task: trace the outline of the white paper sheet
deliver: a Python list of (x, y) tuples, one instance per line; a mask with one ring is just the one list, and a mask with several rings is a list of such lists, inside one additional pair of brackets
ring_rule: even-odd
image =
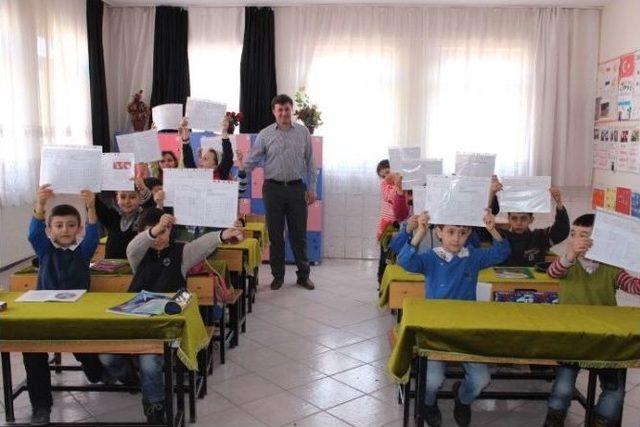
[(586, 258), (612, 265), (632, 271), (640, 271), (640, 219), (635, 218), (630, 216), (622, 215), (602, 210), (597, 210), (596, 215), (595, 222), (592, 234), (593, 245), (589, 251), (585, 254)]
[(238, 181), (213, 181), (182, 181), (176, 185), (174, 200), (175, 204), (174, 209), (177, 224), (195, 226), (220, 227), (233, 227), (238, 215)]
[(551, 197), (549, 191), (551, 184), (551, 177), (547, 176), (536, 176), (532, 177), (500, 177), (500, 180), (503, 185), (503, 190), (497, 193), (501, 212), (517, 212), (540, 213), (547, 213), (551, 212)]
[(420, 147), (412, 147), (403, 149), (389, 149), (389, 155), (391, 171), (399, 173), (403, 176), (402, 189), (407, 190), (415, 186), (426, 185), (426, 180), (428, 175), (442, 175), (443, 171), (443, 159), (428, 159), (420, 158)]
[(190, 126), (193, 129), (208, 131), (219, 132), (221, 122), (226, 112), (226, 104), (224, 104), (208, 100), (192, 98), (187, 98), (186, 111), (185, 115), (188, 117)]
[(137, 132), (121, 135), (116, 135), (116, 139), (119, 151), (124, 152), (134, 153), (136, 162), (141, 163), (146, 163), (160, 160), (162, 157), (158, 139), (158, 134), (157, 130), (149, 130), (147, 131)]
[(488, 203), (491, 178), (451, 176), (428, 176), (426, 208), (429, 212), (432, 224), (479, 226), (484, 226), (483, 220)]
[(135, 169), (134, 153), (102, 153), (102, 182), (101, 187), (102, 191), (131, 191), (135, 190), (133, 181)]
[(24, 293), (14, 301), (18, 302), (75, 302), (83, 296), (86, 292), (86, 290), (75, 289), (73, 290), (30, 290)]
[(472, 153), (462, 153), (456, 153), (455, 172), (456, 176), (481, 177), (490, 177), (494, 174), (496, 155), (494, 154)]
[[(201, 151), (207, 150), (211, 148), (215, 149), (221, 156), (222, 152), (222, 136), (215, 136), (213, 137), (202, 137), (200, 141), (201, 141)], [(234, 152), (234, 158), (235, 160), (236, 143), (234, 138), (230, 138), (233, 154)]]
[(101, 174), (102, 148), (97, 146), (86, 146), (82, 147), (70, 146), (44, 146), (41, 153), (40, 176), (40, 185), (49, 184), (55, 193), (64, 194), (79, 194), (83, 189), (88, 189), (95, 193), (100, 192), (101, 184)]
[(412, 192), (413, 213), (418, 214), (422, 213), (426, 209), (427, 191), (426, 186), (416, 186), (411, 188)]
[(153, 122), (156, 126), (157, 130), (176, 130), (178, 129), (183, 116), (183, 104), (172, 103), (170, 104), (165, 104), (156, 106), (152, 108), (152, 118)]
[(172, 168), (172, 169), (163, 169), (163, 189), (165, 193), (165, 206), (174, 206), (176, 193), (182, 184), (192, 182), (209, 182), (213, 180), (213, 169), (184, 169)]

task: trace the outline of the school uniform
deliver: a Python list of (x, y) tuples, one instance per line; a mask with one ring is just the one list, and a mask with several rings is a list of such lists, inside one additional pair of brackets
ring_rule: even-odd
[(138, 220), (140, 215), (141, 209), (127, 216), (123, 216), (117, 207), (110, 207), (102, 200), (100, 194), (96, 198), (96, 212), (99, 222), (106, 228), (108, 235), (105, 247), (105, 258), (110, 259), (126, 259), (126, 247), (132, 239), (138, 234)]

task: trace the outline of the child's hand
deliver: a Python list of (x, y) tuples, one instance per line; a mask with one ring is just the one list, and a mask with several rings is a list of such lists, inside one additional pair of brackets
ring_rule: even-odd
[(591, 247), (593, 243), (593, 239), (586, 237), (574, 237), (569, 243), (567, 247), (566, 257), (569, 261), (574, 262), (578, 258), (586, 253)]
[(82, 190), (80, 194), (81, 198), (85, 205), (88, 210), (91, 209), (95, 208), (95, 194), (89, 190)]
[(175, 222), (175, 217), (171, 215), (167, 214), (163, 214), (160, 219), (158, 223), (151, 229), (151, 233), (153, 236), (157, 236), (164, 232), (172, 227)]
[(561, 209), (563, 206), (561, 191), (556, 187), (551, 187), (549, 191), (553, 199), (556, 204), (557, 208)]
[(44, 184), (38, 188), (36, 195), (37, 203), (37, 208), (41, 208), (36, 210), (44, 214), (44, 209), (47, 201), (53, 197), (53, 191), (50, 184)]
[(145, 184), (144, 182), (144, 178), (143, 178), (140, 176), (133, 178), (136, 190), (142, 192), (146, 190), (148, 191), (149, 190)]
[(430, 221), (430, 216), (427, 210), (419, 215), (417, 219), (418, 225), (418, 230), (426, 232), (427, 229)]
[(244, 235), (243, 230), (242, 230), (235, 228), (228, 228), (230, 229), (225, 229), (221, 234), (221, 238), (223, 242), (227, 242), (231, 243), (241, 241), (244, 239)]
[(221, 132), (223, 139), (227, 139), (228, 138), (229, 118), (225, 115), (222, 120), (221, 125)]
[(491, 183), (490, 188), (491, 194), (495, 195), (495, 194), (503, 189), (503, 185), (502, 184), (498, 179), (496, 175), (493, 175), (491, 179)]
[(180, 138), (181, 138), (183, 144), (187, 144), (189, 142), (190, 136), (190, 132), (189, 127), (188, 128), (189, 123), (187, 116), (183, 117), (179, 125), (178, 133)]
[(488, 208), (486, 211), (485, 215), (483, 219), (485, 226), (486, 230), (490, 232), (495, 230), (496, 228), (495, 217)]
[(157, 206), (163, 206), (165, 199), (166, 196), (164, 191), (163, 190), (159, 190), (154, 194), (153, 199)]
[(412, 232), (418, 227), (418, 215), (414, 215), (407, 219), (407, 224), (406, 228), (407, 232), (411, 233)]

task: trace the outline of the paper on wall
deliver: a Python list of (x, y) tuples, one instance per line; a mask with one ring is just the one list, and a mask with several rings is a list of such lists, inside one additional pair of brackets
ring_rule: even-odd
[(163, 170), (163, 189), (165, 193), (165, 197), (164, 206), (174, 206), (175, 202), (175, 194), (183, 183), (196, 182), (209, 182), (213, 180), (213, 169), (184, 169), (172, 168)]
[(50, 184), (55, 193), (64, 194), (78, 194), (83, 190), (88, 189), (95, 193), (100, 192), (101, 186), (102, 147), (98, 146), (43, 146), (41, 153), (40, 176), (39, 185)]
[(193, 226), (218, 227), (233, 227), (238, 215), (238, 190), (239, 186), (237, 181), (181, 181), (175, 185), (174, 205), (174, 213), (177, 224)]
[(464, 153), (458, 152), (456, 154), (455, 169), (455, 173), (457, 176), (478, 177), (490, 177), (494, 174), (496, 157), (496, 154), (470, 153)]
[(484, 226), (484, 218), (488, 202), (491, 178), (487, 177), (441, 176), (429, 176), (427, 180), (427, 187), (426, 208), (429, 212), (432, 224), (479, 226)]
[(135, 169), (135, 161), (133, 153), (102, 153), (102, 179), (101, 187), (102, 191), (131, 191), (135, 190), (133, 181)]
[(497, 194), (501, 211), (506, 212), (548, 213), (551, 212), (551, 199), (549, 189), (551, 186), (551, 177), (547, 176), (521, 177), (499, 177), (504, 189)]
[(164, 104), (156, 106), (152, 108), (152, 119), (158, 131), (165, 130), (176, 130), (178, 129), (183, 116), (183, 105), (178, 103), (172, 103), (168, 104)]
[(185, 115), (188, 117), (190, 126), (193, 129), (208, 131), (219, 132), (221, 122), (226, 113), (226, 104), (224, 104), (208, 100), (192, 98), (188, 97), (186, 105), (186, 111)]
[(162, 158), (158, 138), (158, 133), (156, 129), (146, 131), (130, 133), (131, 134), (116, 135), (116, 139), (119, 151), (120, 152), (125, 152), (134, 153), (136, 162), (143, 163), (147, 163), (159, 160)]
[(615, 266), (632, 271), (640, 271), (640, 230), (640, 219), (631, 216), (618, 214), (598, 209), (596, 213), (595, 221), (592, 234), (593, 245), (589, 251), (585, 254), (586, 258)]

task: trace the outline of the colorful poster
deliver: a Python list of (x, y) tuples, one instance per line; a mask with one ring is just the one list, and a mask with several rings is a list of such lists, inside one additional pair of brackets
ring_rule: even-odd
[(630, 215), (631, 211), (631, 199), (632, 193), (629, 188), (618, 187), (616, 194), (616, 212), (627, 215)]
[(631, 206), (631, 215), (637, 218), (640, 218), (640, 193), (634, 192), (632, 193)]
[(607, 188), (605, 192), (605, 194), (604, 209), (612, 211), (616, 211), (617, 195), (617, 188), (613, 187), (615, 188)]
[(596, 209), (598, 207), (604, 207), (605, 190), (600, 188), (595, 188), (593, 189), (592, 198), (592, 209)]

